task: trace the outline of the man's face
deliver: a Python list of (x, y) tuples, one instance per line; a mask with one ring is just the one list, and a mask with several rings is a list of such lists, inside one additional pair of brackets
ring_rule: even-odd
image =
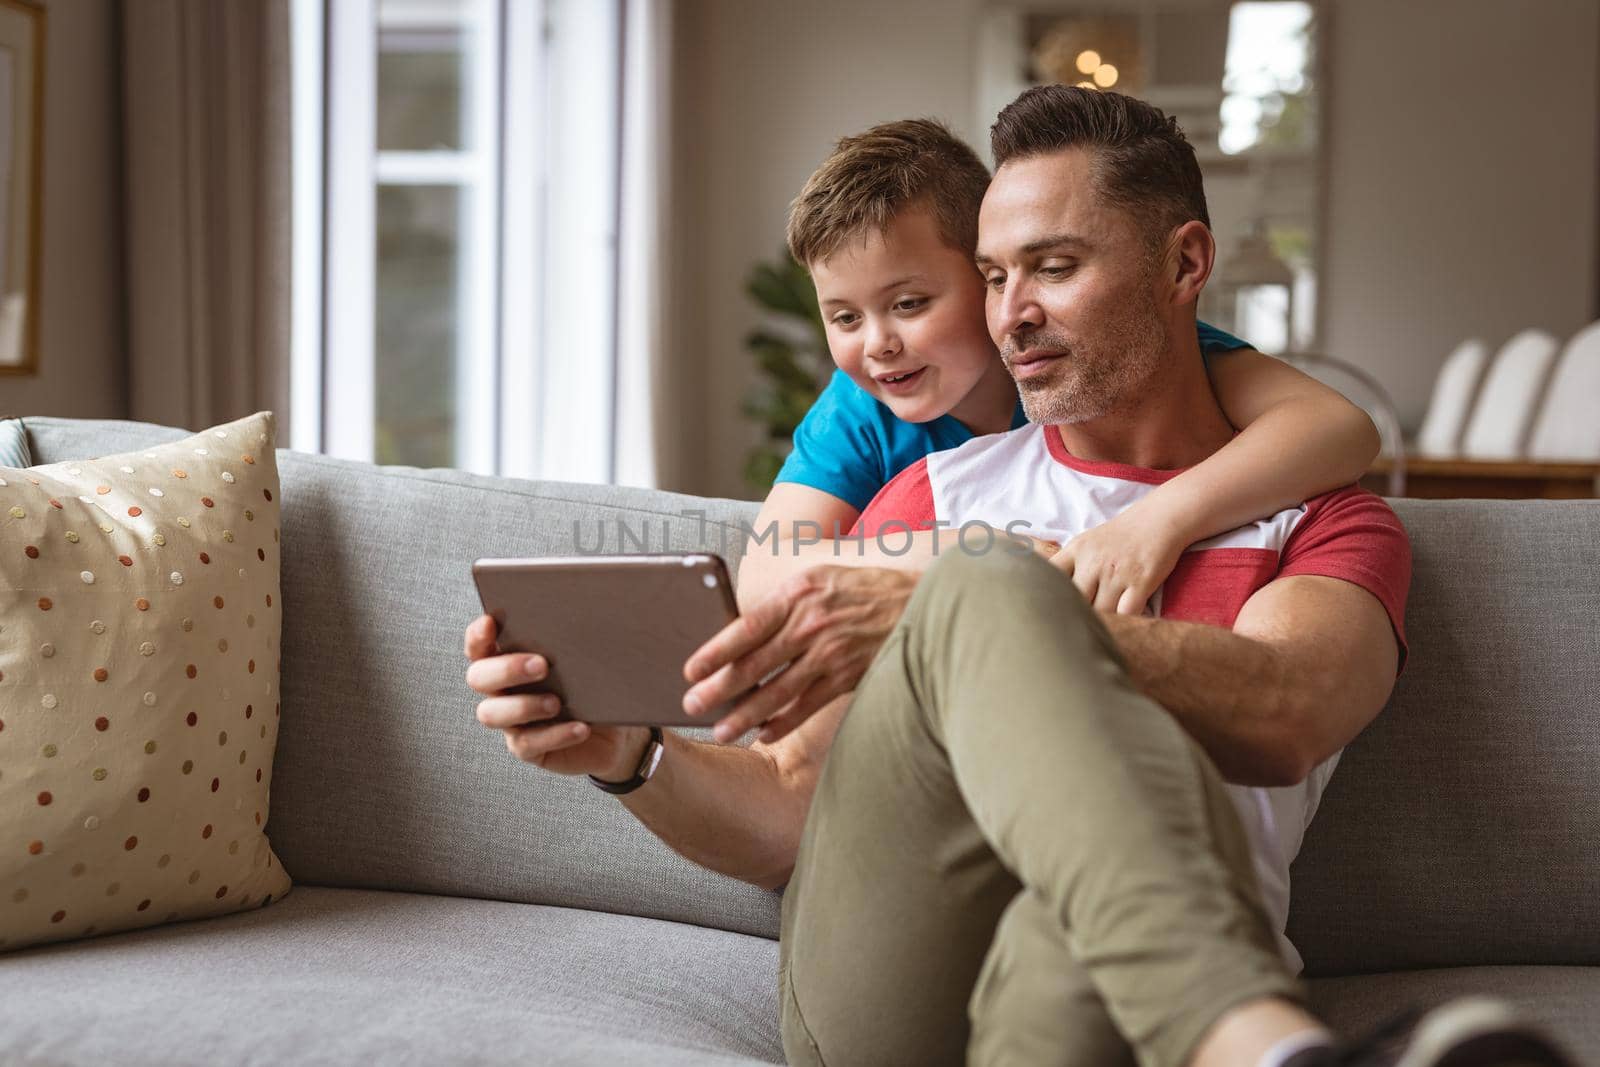
[(1073, 148), (1007, 163), (997, 170), (981, 207), (977, 262), (987, 284), (986, 315), (989, 332), (1019, 387), (1026, 414), (1032, 422), (1052, 424), (1085, 422), (1129, 410), (1166, 363), (1168, 333), (1157, 303), (1159, 261), (1132, 214), (1103, 202), (1096, 189), (1088, 150)]

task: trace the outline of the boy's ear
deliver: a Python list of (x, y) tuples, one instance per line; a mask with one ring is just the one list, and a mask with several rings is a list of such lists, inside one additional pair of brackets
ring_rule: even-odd
[(1171, 300), (1176, 304), (1191, 304), (1197, 301), (1214, 267), (1216, 251), (1215, 240), (1209, 228), (1199, 220), (1192, 220), (1173, 230), (1168, 239), (1166, 253), (1163, 258), (1164, 272), (1169, 283)]

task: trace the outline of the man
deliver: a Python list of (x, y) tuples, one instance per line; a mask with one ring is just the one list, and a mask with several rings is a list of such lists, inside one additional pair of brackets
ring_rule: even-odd
[[(772, 744), (737, 750), (670, 739), (656, 775), (622, 801), (669, 845), (702, 864), (785, 892), (783, 944), (784, 1043), (792, 1062), (998, 1062), (1296, 1067), (1381, 1061), (1335, 1043), (1307, 1013), (1280, 943), (1288, 865), (1337, 753), (1383, 707), (1403, 654), (1402, 614), (1410, 563), (1402, 529), (1377, 499), (1346, 489), (1196, 547), (1161, 592), (1160, 618), (1097, 617), (1062, 573), (1031, 554), (951, 552), (918, 577), (880, 569), (820, 568), (794, 579), (691, 659), (687, 708), (716, 706), (786, 662), (791, 668), (740, 704), (718, 737), (854, 687), (854, 703), (832, 702)], [(989, 283), (987, 321), (1036, 425), (962, 446), (908, 469), (867, 508), (861, 528), (1028, 519), (1036, 536), (1061, 540), (1123, 508), (1155, 480), (1213, 454), (1232, 434), (1212, 395), (1195, 342), (1194, 308), (1215, 256), (1192, 150), (1161, 113), (1127, 97), (1056, 87), (1028, 91), (1002, 113), (993, 131), (997, 170), (980, 218), (979, 265)], [(505, 731), (513, 753), (552, 770), (620, 781), (635, 771), (643, 745), (636, 732), (551, 723), (551, 701), (497, 695), (545, 670), (523, 656), (493, 656), (492, 628), (481, 618), (468, 630), (469, 684), (487, 695), (478, 718)], [(1558, 1054), (1491, 1005), (1461, 1004), (1435, 1014), (1417, 1035), (1411, 1064), (1561, 1064)]]

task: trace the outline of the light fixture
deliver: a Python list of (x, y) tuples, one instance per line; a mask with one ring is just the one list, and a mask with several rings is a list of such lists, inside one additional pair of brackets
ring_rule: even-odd
[(1229, 255), (1220, 263), (1211, 280), (1212, 294), (1218, 303), (1225, 329), (1232, 333), (1248, 335), (1255, 341), (1257, 350), (1271, 354), (1282, 354), (1293, 350), (1293, 304), (1295, 277), (1293, 270), (1277, 255), (1267, 237), (1265, 226), (1258, 220), (1248, 231), (1242, 234)]
[(1108, 88), (1116, 84), (1118, 77), (1118, 72), (1115, 66), (1108, 64), (1102, 64), (1093, 72), (1093, 80), (1096, 85), (1102, 88)]
[(1094, 50), (1084, 50), (1076, 57), (1076, 66), (1079, 72), (1086, 75), (1091, 74), (1103, 64), (1100, 54)]

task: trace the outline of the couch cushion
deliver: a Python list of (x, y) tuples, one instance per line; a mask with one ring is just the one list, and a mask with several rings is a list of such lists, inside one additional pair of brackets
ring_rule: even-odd
[(31, 466), (33, 462), (25, 429), (20, 419), (12, 418), (0, 418), (0, 467), (10, 467), (19, 468)]
[(0, 470), (0, 615), (7, 631), (0, 647), (0, 854), (0, 949), (253, 908), (287, 891), (288, 879), (264, 837), (277, 728), (279, 632), (278, 482), (271, 413), (260, 413), (170, 444), (18, 470)]
[(1593, 906), (1600, 897), (1600, 790), (1594, 782), (1600, 747), (1600, 501), (1394, 501), (1413, 538), (1414, 572), (1407, 622), (1411, 648), (1408, 664), (1384, 713), (1345, 751), (1293, 870), (1293, 906), (1288, 930), (1312, 974), (1343, 974), (1484, 963), (1600, 964), (1600, 925)]
[(464, 626), (481, 611), (469, 571), (478, 556), (573, 554), (604, 539), (612, 550), (620, 522), (649, 533), (651, 550), (716, 550), (716, 524), (703, 534), (696, 519), (676, 514), (677, 509), (708, 508), (709, 502), (635, 490), (589, 489), (365, 465), (296, 454), (285, 457), (285, 714), (296, 718), (283, 732), (274, 797), (274, 845), (297, 879), (325, 885), (402, 889), (599, 909), (776, 936), (778, 897), (708, 872), (669, 851), (614, 799), (579, 778), (557, 777), (511, 757), (502, 736), (475, 721), (476, 695), (465, 685)]
[[(272, 844), (298, 882), (346, 887), (396, 889), (588, 908), (674, 920), (776, 937), (779, 897), (706, 871), (669, 851), (615, 800), (582, 780), (552, 776), (510, 756), (500, 734), (476, 723), (477, 696), (464, 683), (463, 628), (481, 610), (469, 572), (474, 558), (604, 551), (715, 551), (736, 570), (744, 543), (739, 523), (754, 518), (755, 505), (604, 486), (519, 481), (441, 470), (383, 467), (280, 450), (283, 491), (283, 711), (273, 791)], [(35, 453), (43, 460), (173, 436), (166, 427), (29, 417)]]
[(8, 1064), (127, 1065), (426, 1063), (519, 1064), (742, 1064), (782, 1062), (777, 1016), (776, 945), (769, 940), (673, 923), (549, 907), (426, 896), (299, 886), (272, 908), (84, 942), (27, 949), (10, 955), (0, 967), (0, 1059)]
[[(344, 886), (388, 886), (631, 912), (771, 935), (777, 928), (776, 897), (710, 875), (673, 856), (607, 796), (515, 762), (495, 735), (476, 725), (459, 649), (463, 624), (478, 611), (467, 568), (478, 555), (545, 554), (619, 544), (618, 518), (627, 520), (633, 551), (647, 529), (650, 547), (740, 552), (738, 523), (753, 519), (754, 505), (605, 487), (511, 481), (448, 472), (385, 468), (280, 452), (284, 486), (285, 700), (274, 801), (273, 842), (297, 877)], [(1600, 891), (1600, 793), (1591, 782), (1600, 758), (1600, 634), (1593, 607), (1600, 599), (1600, 502), (1393, 501), (1412, 534), (1415, 566), (1408, 618), (1412, 655), (1388, 709), (1345, 753), (1295, 867), (1290, 932), (1313, 975), (1480, 963), (1600, 963), (1600, 925), (1587, 918)], [(132, 423), (27, 418), (36, 458), (43, 462), (180, 438), (184, 431)]]
[(24, 423), (34, 463), (44, 464), (142, 448), (179, 440), (190, 435), (192, 430), (126, 420), (77, 419), (48, 416), (27, 416)]
[(1490, 994), (1510, 1002), (1530, 1021), (1539, 1023), (1571, 1053), (1583, 1057), (1580, 1062), (1591, 1064), (1600, 1045), (1600, 1019), (1592, 1009), (1600, 1000), (1600, 969), (1584, 967), (1531, 966), (1491, 966), (1438, 969), (1312, 980), (1308, 983), (1312, 1009), (1342, 1034), (1361, 1035), (1408, 1006), (1428, 1007), (1459, 996)]

